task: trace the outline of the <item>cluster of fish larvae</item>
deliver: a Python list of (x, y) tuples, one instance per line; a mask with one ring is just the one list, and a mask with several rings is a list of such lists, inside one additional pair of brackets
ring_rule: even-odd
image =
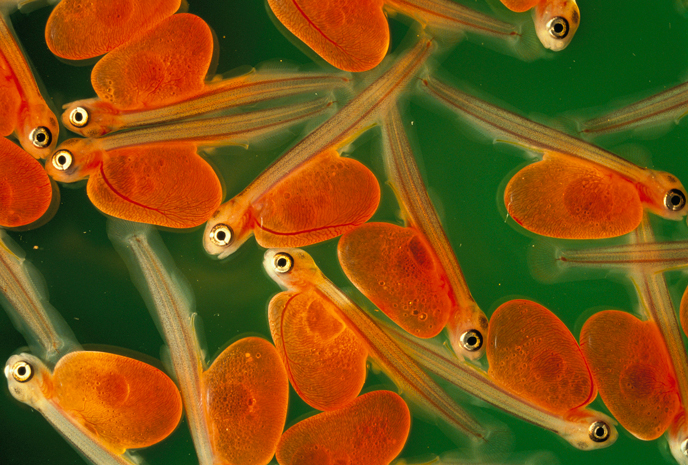
[[(49, 303), (36, 271), (10, 236), (0, 230), (0, 285), (7, 311), (31, 349), (10, 357), (4, 369), (11, 395), (39, 411), (84, 457), (96, 465), (140, 463), (136, 450), (166, 439), (185, 413), (200, 464), (297, 464), (347, 463), (389, 465), (403, 449), (412, 425), (408, 401), (477, 447), (501, 441), (500, 432), (442, 388), (446, 384), (562, 437), (577, 449), (590, 450), (612, 445), (618, 436), (613, 419), (587, 407), (599, 394), (618, 422), (639, 439), (655, 439), (668, 430), (669, 446), (678, 463), (688, 463), (688, 427), (685, 422), (688, 393), (688, 360), (679, 327), (688, 327), (688, 303), (682, 302), (678, 320), (662, 272), (686, 262), (685, 244), (655, 242), (647, 212), (674, 221), (686, 216), (686, 191), (676, 176), (635, 165), (584, 140), (504, 110), (436, 77), (432, 56), (460, 33), (480, 34), (503, 45), (505, 52), (531, 60), (536, 53), (520, 25), (507, 23), (448, 0), (330, 1), (268, 2), (275, 17), (338, 71), (308, 72), (266, 66), (238, 76), (207, 79), (215, 55), (213, 33), (200, 17), (180, 11), (180, 0), (137, 2), (63, 0), (53, 9), (44, 34), (49, 50), (64, 60), (98, 59), (90, 78), (97, 97), (67, 104), (61, 120), (67, 129), (83, 136), (58, 143), (59, 122), (45, 101), (8, 24), (7, 13), (20, 2), (4, 2), (0, 26), (1, 100), (7, 110), (0, 128), (20, 143), (0, 139), (0, 155), (6, 168), (0, 175), (0, 227), (33, 229), (48, 222), (60, 204), (56, 184), (85, 180), (89, 200), (108, 217), (108, 234), (144, 298), (170, 353), (170, 374), (131, 357), (82, 349), (66, 322)], [(620, 268), (633, 280), (646, 313), (644, 321), (622, 311), (598, 312), (584, 324), (579, 343), (557, 315), (536, 302), (523, 299), (506, 301), (488, 318), (475, 301), (422, 180), (398, 105), (399, 98), (415, 91), (498, 140), (513, 143), (541, 156), (509, 179), (503, 198), (508, 215), (526, 231), (555, 239), (599, 239), (630, 235), (631, 244), (598, 250), (566, 250), (537, 247), (536, 274), (551, 276), (572, 267)], [(222, 260), (235, 252), (252, 236), (265, 251), (264, 269), (282, 291), (270, 300), (268, 319), (272, 340), (243, 336), (210, 362), (196, 332), (193, 293), (153, 226), (183, 229), (204, 225), (204, 250)], [(223, 181), (198, 151), (223, 145), (249, 146), (297, 125), (314, 127), (237, 195), (224, 202)], [(574, 0), (503, 1), (511, 11), (534, 10), (535, 31), (543, 46), (554, 51), (567, 47), (581, 18)], [(342, 155), (347, 146), (372, 127), (381, 132), (384, 169), (400, 206), (404, 226), (370, 221), (382, 196), (377, 178), (364, 164)], [(585, 124), (582, 132), (588, 136), (676, 118), (675, 102), (684, 91), (682, 86)], [(341, 236), (336, 253), (346, 276), (387, 318), (371, 315), (328, 279), (303, 247)], [(401, 47), (387, 57), (390, 40), (386, 14), (400, 14), (420, 24)], [(304, 402), (320, 412), (285, 430), (290, 385)], [(404, 396), (385, 390), (363, 392), (370, 362), (381, 368)], [(657, 348), (649, 354), (638, 349), (638, 340)], [(349, 72), (366, 72), (361, 80)]]

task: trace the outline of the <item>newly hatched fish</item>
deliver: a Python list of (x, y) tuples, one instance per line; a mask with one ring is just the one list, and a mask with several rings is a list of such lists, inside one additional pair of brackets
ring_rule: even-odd
[(383, 156), (388, 177), (398, 199), (407, 228), (385, 223), (368, 223), (344, 234), (338, 244), (338, 256), (343, 269), (351, 281), (387, 315), (410, 333), (420, 337), (434, 337), (447, 323), (450, 342), (457, 355), (476, 360), (484, 354), (483, 340), (487, 330), (487, 318), (471, 295), (459, 264), (428, 195), (417, 166), (398, 109), (394, 106), (382, 124), (383, 140)]
[(331, 74), (300, 72), (264, 67), (233, 78), (210, 82), (197, 94), (166, 105), (138, 110), (125, 110), (110, 102), (97, 98), (76, 101), (66, 105), (62, 117), (63, 124), (70, 130), (86, 137), (99, 137), (110, 132), (200, 116), (240, 106), (252, 104), (271, 99), (286, 97), (304, 93), (314, 93), (327, 92), (350, 85), (350, 79), (342, 74)]
[(52, 372), (35, 356), (24, 353), (10, 357), (4, 370), (10, 392), (14, 398), (39, 411), (58, 432), (92, 463), (99, 465), (130, 465), (137, 462), (125, 450), (147, 447), (164, 439), (176, 428), (182, 413), (182, 404), (179, 392), (173, 381), (158, 369), (134, 359), (104, 352), (77, 351), (66, 355), (60, 359)]
[[(670, 451), (679, 464), (688, 464), (688, 426), (684, 420), (688, 415), (688, 357), (681, 333), (680, 324), (663, 273), (630, 268), (630, 275), (636, 287), (642, 306), (656, 325), (665, 344), (671, 364), (675, 373), (677, 389), (681, 403), (682, 409), (674, 420), (668, 439)], [(647, 215), (636, 232), (636, 240), (640, 243), (655, 242), (651, 225)]]
[(265, 253), (263, 265), (270, 277), (285, 290), (291, 294), (300, 293), (310, 293), (322, 301), (327, 309), (337, 312), (335, 316), (356, 334), (366, 348), (370, 356), (388, 375), (402, 392), (410, 399), (449, 425), (477, 441), (488, 441), (491, 432), (463, 409), (430, 377), (405, 353), (404, 349), (387, 335), (377, 322), (325, 277), (309, 255), (301, 249), (270, 249)]
[[(575, 447), (582, 450), (592, 450), (610, 446), (616, 441), (618, 434), (613, 420), (600, 412), (584, 408), (584, 404), (594, 399), (590, 374), (584, 372), (585, 362), (570, 332), (551, 312), (536, 303), (528, 301), (509, 301), (498, 309), (490, 322), (491, 333), (486, 344), (493, 346), (487, 352), (491, 370), (489, 374), (468, 363), (457, 360), (442, 347), (429, 340), (419, 340), (388, 324), (383, 324), (385, 331), (415, 360), (423, 367), (462, 390), (523, 420), (559, 435)], [(567, 369), (577, 372), (575, 384), (563, 381)], [(523, 311), (531, 314), (519, 322), (519, 314)], [(524, 342), (528, 350), (519, 350), (515, 347)], [(525, 377), (531, 378), (525, 385), (519, 383)], [(511, 327), (515, 321), (519, 328)], [(496, 370), (498, 379), (493, 379)]]
[(639, 438), (647, 440), (658, 438), (668, 427), (670, 451), (678, 463), (688, 463), (688, 430), (684, 421), (688, 396), (688, 358), (682, 338), (679, 322), (663, 274), (661, 254), (662, 248), (657, 245), (647, 216), (633, 235), (638, 246), (642, 246), (642, 260), (628, 260), (628, 254), (603, 254), (587, 253), (586, 262), (572, 262), (577, 266), (599, 266), (607, 262), (616, 268), (625, 267), (637, 290), (641, 309), (648, 321), (642, 321), (626, 312), (608, 311), (593, 315), (585, 324), (581, 333), (581, 346), (590, 362), (593, 373), (600, 387), (600, 393), (612, 412), (629, 431)]
[(578, 28), (580, 21), (580, 12), (575, 0), (501, 0), (506, 7), (515, 12), (522, 12), (533, 9), (533, 19), (537, 35), (544, 47), (554, 51), (561, 51), (568, 46)]
[[(339, 111), (309, 134), (268, 168), (238, 195), (221, 205), (205, 226), (204, 245), (207, 252), (222, 259), (233, 253), (254, 233), (262, 246), (294, 246), (294, 242), (278, 243), (274, 240), (288, 241), (292, 236), (301, 235), (299, 245), (303, 246), (334, 237), (366, 221), (377, 207), (379, 187), (369, 171), (354, 167), (346, 169), (360, 173), (365, 182), (361, 183), (360, 194), (350, 190), (342, 192), (332, 188), (324, 199), (316, 185), (298, 185), (300, 195), (313, 201), (300, 207), (307, 212), (299, 216), (289, 215), (284, 217), (285, 222), (301, 217), (307, 221), (262, 231), (263, 224), (271, 221), (271, 216), (260, 213), (266, 200), (276, 206), (273, 211), (281, 221), (286, 210), (275, 200), (291, 198), (292, 192), (281, 193), (278, 187), (299, 170), (305, 175), (305, 163), (317, 156), (326, 157), (345, 146), (380, 120), (423, 65), (431, 53), (434, 45), (426, 37), (422, 37), (412, 48), (403, 55), (383, 74), (362, 91)], [(338, 217), (333, 222), (330, 213), (336, 213), (338, 206), (331, 203), (330, 195), (342, 197), (347, 209), (366, 214), (345, 215), (347, 222)], [(271, 243), (263, 244), (260, 236), (277, 236)], [(326, 183), (327, 177), (311, 174), (314, 178)], [(336, 163), (352, 165), (352, 161), (341, 159)], [(365, 203), (361, 204), (353, 200), (360, 195)], [(323, 208), (319, 208), (319, 203), (323, 203)]]
[(57, 119), (42, 96), (35, 79), (21, 49), (12, 32), (4, 14), (0, 14), (0, 102), (3, 106), (3, 115), (0, 119), (0, 135), (5, 136), (14, 132), (23, 148), (35, 158), (39, 159), (46, 158), (52, 151), (57, 143), (59, 132), (59, 127)]
[(460, 91), (430, 76), (423, 80), (422, 88), (453, 111), (494, 135), (497, 140), (510, 142), (543, 155), (543, 160), (527, 166), (512, 177), (505, 191), (504, 199), (507, 210), (516, 222), (532, 232), (551, 237), (574, 239), (593, 239), (619, 236), (634, 230), (642, 221), (643, 208), (670, 220), (679, 220), (686, 215), (686, 191), (678, 179), (669, 173), (642, 168), (600, 148), (556, 130), (529, 120)]
[(197, 152), (199, 146), (230, 145), (241, 145), (320, 114), (327, 110), (331, 103), (327, 98), (314, 101), (236, 115), (173, 123), (113, 134), (98, 139), (70, 139), (61, 144), (46, 167), (48, 174), (59, 182), (75, 182), (88, 177), (87, 193), (94, 204), (107, 214), (124, 219), (176, 228), (188, 228), (204, 223), (215, 212), (222, 200), (222, 186), (214, 170)]
[(287, 374), (276, 350), (268, 341), (254, 337), (242, 338), (228, 347), (208, 366), (205, 353), (196, 334), (197, 315), (194, 311), (194, 301), (192, 289), (176, 267), (160, 238), (150, 226), (111, 219), (108, 224), (108, 235), (129, 268), (132, 278), (167, 344), (176, 378), (179, 384), (189, 425), (199, 462), (203, 465), (211, 465), (219, 462), (240, 465), (266, 465), (272, 458), (286, 420), (288, 393)]

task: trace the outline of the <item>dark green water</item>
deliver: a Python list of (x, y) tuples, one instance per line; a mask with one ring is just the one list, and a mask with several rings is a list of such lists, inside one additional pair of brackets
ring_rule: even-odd
[[(526, 253), (535, 238), (505, 219), (502, 197), (506, 176), (528, 160), (519, 150), (497, 146), (475, 136), (447, 113), (429, 105), (424, 97), (412, 97), (403, 115), (418, 158), (474, 296), (489, 316), (498, 305), (514, 297), (527, 297), (552, 309), (577, 336), (586, 317), (596, 310), (611, 309), (635, 310), (636, 301), (625, 282), (601, 279), (544, 285), (534, 280), (527, 269)], [(651, 93), (681, 82), (686, 75), (688, 19), (677, 11), (672, 0), (591, 2), (580, 0), (582, 24), (569, 49), (529, 64), (471, 42), (462, 42), (441, 57), (441, 71), (526, 115), (548, 121), (590, 107), (609, 106), (620, 99)], [(158, 357), (162, 342), (140, 296), (129, 279), (128, 272), (106, 236), (104, 216), (90, 204), (83, 185), (62, 189), (62, 203), (53, 221), (32, 232), (10, 233), (46, 278), (51, 301), (72, 328), (80, 343), (117, 346)], [(202, 230), (161, 233), (178, 266), (191, 282), (204, 326), (209, 354), (216, 354), (230, 342), (248, 333), (270, 337), (266, 315), (267, 302), (279, 289), (261, 270), (263, 250), (252, 239), (232, 258), (222, 263), (208, 258), (201, 245)], [(299, 64), (311, 63), (314, 56), (305, 54), (274, 26), (262, 1), (236, 2), (209, 0), (193, 2), (188, 10), (203, 17), (214, 30), (221, 46), (218, 73), (267, 61), (284, 60)], [(4, 388), (0, 397), (0, 462), (4, 464), (78, 464), (84, 462), (39, 414), (15, 401)], [(513, 430), (515, 451), (548, 450), (563, 464), (658, 463), (671, 461), (663, 439), (643, 443), (621, 430), (617, 443), (605, 450), (581, 453), (556, 436), (487, 406), (480, 411)], [(57, 108), (70, 101), (94, 96), (89, 82), (90, 67), (76, 67), (60, 62), (48, 51), (42, 36), (49, 7), (28, 14), (12, 14), (14, 27)], [(652, 140), (629, 139), (622, 143), (600, 142), (604, 147), (635, 160), (648, 160), (655, 168), (671, 172), (688, 184), (685, 123)], [(225, 179), (228, 199), (238, 192), (296, 139), (269, 150), (221, 149), (211, 157)], [(403, 457), (410, 458), (442, 453), (457, 448), (438, 427), (416, 418)], [(142, 452), (148, 463), (191, 464), (197, 461), (185, 424), (168, 439)], [(368, 164), (384, 183), (378, 130), (373, 130), (355, 145), (350, 155)], [(329, 278), (351, 290), (335, 258), (336, 240), (308, 248)], [(25, 342), (4, 313), (0, 311), (0, 359), (5, 360)], [(391, 189), (384, 185), (381, 206), (373, 220), (399, 222)], [(688, 237), (687, 225), (655, 219), (657, 234), (674, 239)], [(292, 394), (288, 425), (311, 410)], [(676, 302), (687, 284), (679, 273), (667, 275)], [(392, 20), (394, 47), (401, 42), (407, 26)], [(392, 386), (383, 377), (371, 376), (367, 389)], [(484, 0), (461, 0), (468, 5), (489, 12)], [(606, 411), (598, 398), (591, 407)]]

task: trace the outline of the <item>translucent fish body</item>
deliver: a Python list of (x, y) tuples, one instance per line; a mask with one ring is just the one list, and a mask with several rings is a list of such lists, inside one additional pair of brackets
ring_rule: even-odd
[(48, 302), (46, 286), (40, 273), (25, 257), (24, 251), (14, 242), (6, 232), (0, 229), (0, 303), (4, 306), (14, 325), (27, 341), (33, 353), (52, 365), (64, 355), (74, 350), (79, 350), (79, 346), (71, 330), (54, 307)]
[[(396, 341), (405, 352), (424, 368), (460, 389), (523, 420), (558, 434), (576, 448), (583, 450), (593, 450), (610, 446), (615, 442), (618, 436), (614, 420), (604, 414), (584, 408), (579, 408), (556, 413), (541, 406), (552, 404), (551, 392), (541, 394), (539, 389), (528, 393), (528, 397), (522, 396), (512, 391), (508, 381), (503, 385), (495, 380), (482, 370), (466, 362), (457, 361), (455, 357), (447, 353), (446, 348), (429, 340), (424, 340), (413, 337), (395, 327), (381, 323), (386, 333)], [(520, 368), (528, 372), (530, 360), (524, 360), (520, 352), (514, 358), (521, 358)], [(494, 354), (494, 348), (489, 354)], [(530, 336), (536, 338), (538, 334)], [(494, 345), (494, 338), (490, 344)]]
[[(438, 263), (435, 280), (441, 282), (446, 280), (446, 284), (450, 290), (449, 297), (452, 301), (452, 307), (447, 324), (448, 333), (452, 347), (458, 356), (473, 360), (480, 358), (484, 353), (483, 339), (487, 331), (487, 318), (472, 296), (456, 256), (428, 194), (413, 154), (398, 108), (392, 108), (383, 124), (383, 157), (387, 174), (402, 209), (402, 215), (408, 226), (418, 231), (419, 236), (426, 239), (430, 252), (429, 256), (435, 256)], [(397, 256), (391, 253), (390, 257)]]
[(322, 307), (336, 311), (335, 317), (343, 322), (359, 338), (371, 357), (404, 393), (413, 401), (452, 427), (479, 441), (487, 441), (489, 434), (488, 430), (454, 400), (406, 354), (403, 348), (388, 336), (374, 319), (355, 304), (349, 298), (321, 273), (311, 257), (301, 249), (269, 249), (265, 254), (263, 265), (272, 279), (284, 288), (290, 291), (314, 292), (322, 302)]
[(53, 154), (50, 161), (46, 166), (46, 170), (53, 179), (62, 182), (74, 182), (83, 179), (94, 172), (102, 162), (105, 152), (117, 149), (161, 143), (187, 143), (205, 147), (227, 145), (246, 145), (265, 136), (318, 116), (327, 110), (333, 103), (328, 99), (317, 99), (312, 101), (264, 110), (260, 110), (234, 115), (168, 123), (120, 133), (113, 133), (101, 138), (78, 138), (65, 140)]
[(0, 102), (8, 106), (3, 106), (3, 114), (0, 118), (0, 124), (3, 136), (14, 132), (23, 148), (35, 158), (41, 159), (47, 157), (51, 153), (57, 142), (59, 133), (58, 121), (42, 96), (30, 67), (4, 15), (0, 15), (0, 89), (3, 93)]
[(645, 126), (659, 125), (668, 121), (678, 122), (688, 111), (688, 83), (684, 83), (659, 93), (594, 119), (585, 122), (581, 132), (594, 135), (626, 131)]
[(252, 104), (275, 98), (281, 98), (309, 92), (318, 93), (349, 85), (350, 81), (345, 75), (335, 74), (287, 72), (281, 70), (262, 69), (252, 71), (242, 76), (206, 83), (198, 93), (161, 106), (155, 106), (137, 110), (124, 110), (109, 102), (97, 98), (76, 101), (66, 106), (62, 116), (62, 122), (71, 131), (87, 137), (99, 137), (111, 132), (170, 121), (190, 118), (239, 106)]
[[(627, 189), (618, 182), (618, 178), (600, 179), (606, 177), (609, 170), (635, 187), (643, 208), (668, 219), (679, 220), (684, 217), (688, 208), (686, 202), (686, 191), (678, 179), (669, 173), (639, 167), (613, 154), (586, 142), (517, 115), (453, 88), (431, 77), (423, 80), (423, 88), (434, 97), (458, 114), (477, 126), (494, 135), (496, 140), (510, 142), (537, 153), (544, 153), (546, 157), (554, 158), (560, 154), (581, 160), (570, 166), (579, 172), (578, 177), (584, 174), (583, 179), (606, 196), (617, 191), (628, 197)], [(532, 177), (543, 185), (553, 189), (554, 181), (548, 181), (547, 176), (555, 179), (562, 176), (562, 169), (564, 165), (548, 164), (546, 158), (543, 163), (526, 167), (522, 172)], [(539, 207), (547, 204), (549, 198), (538, 201)], [(526, 181), (520, 181), (516, 175), (513, 182), (522, 185)], [(591, 163), (590, 168), (581, 168), (581, 164)], [(637, 201), (630, 211), (637, 212)], [(523, 209), (527, 209), (527, 203), (523, 203)], [(557, 193), (560, 199), (562, 193)]]
[[(204, 246), (207, 252), (222, 259), (235, 252), (250, 236), (251, 215), (249, 211), (253, 202), (265, 194), (293, 172), (309, 160), (331, 149), (337, 150), (348, 144), (384, 117), (409, 82), (424, 64), (433, 49), (433, 44), (423, 36), (413, 47), (392, 64), (388, 70), (351, 100), (340, 110), (310, 133), (269, 167), (242, 192), (222, 205), (207, 224), (204, 237)], [(215, 234), (218, 228), (231, 233), (231, 240), (219, 240)]]
[(324, 1), (302, 0), (292, 2), (281, 0), (269, 0), (270, 7), (280, 23), (326, 61), (339, 69), (357, 72), (369, 70), (378, 65), (387, 53), (390, 32), (383, 6), (412, 18), (436, 32), (458, 35), (465, 31), (510, 40), (518, 37), (517, 27), (500, 21), (451, 1), (443, 0), (406, 0)]
[(170, 356), (183, 401), (187, 420), (200, 465), (210, 465), (214, 463), (214, 453), (210, 438), (209, 423), (203, 401), (202, 374), (206, 367), (205, 354), (197, 336), (195, 327), (198, 323), (193, 294), (190, 286), (176, 267), (162, 240), (153, 227), (143, 224), (112, 219), (108, 220), (108, 235), (113, 244), (126, 263), (132, 277), (169, 349)]

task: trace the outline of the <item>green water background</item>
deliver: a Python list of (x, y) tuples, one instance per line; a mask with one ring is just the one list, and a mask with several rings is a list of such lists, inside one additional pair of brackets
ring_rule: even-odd
[[(637, 302), (628, 285), (620, 278), (543, 284), (531, 278), (525, 257), (535, 238), (507, 220), (501, 199), (506, 177), (529, 160), (519, 149), (497, 146), (469, 131), (451, 115), (417, 96), (411, 98), (403, 115), (420, 165), (476, 301), (489, 315), (502, 303), (517, 296), (532, 299), (552, 309), (577, 336), (586, 317), (601, 309), (633, 310)], [(567, 50), (529, 63), (481, 46), (479, 40), (460, 43), (440, 59), (441, 72), (525, 114), (547, 122), (590, 107), (609, 108), (620, 99), (643, 96), (681, 82), (686, 75), (687, 17), (679, 13), (672, 1), (580, 1), (582, 25)], [(53, 305), (59, 310), (82, 344), (112, 345), (158, 357), (162, 341), (124, 265), (106, 237), (105, 218), (89, 202), (83, 185), (62, 189), (61, 207), (52, 221), (35, 231), (10, 233), (45, 277)], [(177, 265), (193, 286), (210, 356), (218, 353), (231, 341), (249, 333), (270, 339), (266, 315), (267, 301), (279, 290), (261, 269), (263, 251), (252, 238), (232, 259), (221, 262), (208, 258), (201, 245), (202, 230), (161, 233)], [(238, 2), (210, 0), (191, 2), (189, 11), (203, 17), (216, 33), (220, 47), (218, 73), (267, 61), (285, 60), (297, 64), (312, 64), (313, 54), (305, 54), (274, 26), (262, 1)], [(39, 414), (16, 402), (4, 388), (0, 397), (0, 464), (81, 464), (82, 460)], [(608, 449), (590, 452), (578, 451), (556, 436), (487, 406), (479, 410), (513, 430), (515, 451), (549, 450), (562, 464), (659, 463), (670, 459), (663, 440), (640, 442), (621, 429), (618, 441)], [(46, 48), (43, 33), (49, 7), (28, 14), (14, 13), (11, 21), (57, 109), (72, 100), (94, 96), (89, 79), (91, 66), (77, 67), (59, 61)], [(601, 141), (601, 146), (672, 173), (688, 184), (685, 123), (652, 140)], [(222, 149), (210, 158), (224, 177), (228, 198), (237, 193), (297, 139), (291, 139), (269, 150)], [(379, 131), (375, 129), (353, 146), (350, 155), (366, 163), (378, 176), (383, 188), (381, 205), (373, 220), (399, 222), (395, 198), (384, 182)], [(169, 439), (140, 453), (149, 464), (187, 465), (197, 462), (186, 424), (182, 424)], [(411, 434), (401, 457), (412, 459), (457, 448), (434, 424), (414, 418)], [(336, 260), (336, 239), (308, 248), (327, 276), (346, 289), (352, 291)], [(4, 312), (0, 312), (0, 359), (5, 360), (25, 343)], [(655, 220), (657, 234), (668, 239), (688, 238), (686, 224)], [(312, 411), (291, 392), (288, 425)], [(676, 303), (687, 283), (680, 272), (666, 275)], [(392, 19), (393, 50), (400, 43), (408, 27)], [(366, 389), (394, 388), (384, 377), (372, 375)], [(485, 0), (461, 0), (464, 4), (483, 11), (491, 11)], [(510, 14), (499, 3), (491, 5), (506, 17), (530, 21), (529, 15)], [(591, 406), (606, 412), (599, 398)], [(73, 136), (63, 130), (60, 140)], [(372, 306), (353, 293), (368, 309)]]

